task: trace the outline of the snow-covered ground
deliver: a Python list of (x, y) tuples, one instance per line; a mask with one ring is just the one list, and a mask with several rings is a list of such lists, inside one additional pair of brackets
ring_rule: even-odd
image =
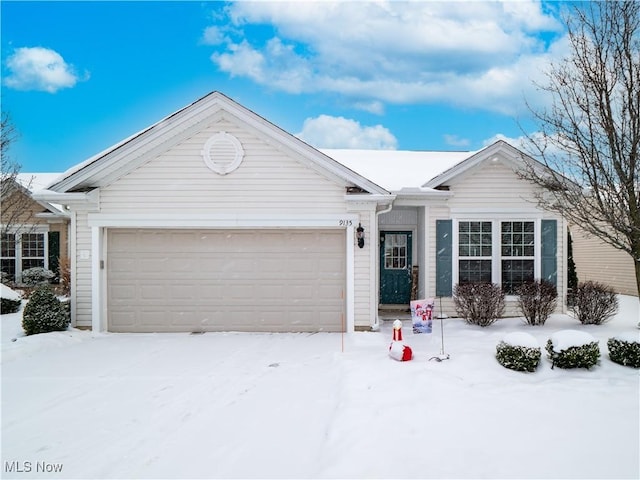
[[(638, 335), (638, 298), (621, 296), (621, 312), (603, 326), (583, 326), (569, 316), (555, 315), (542, 327), (528, 327), (519, 319), (504, 319), (485, 329), (468, 325), (459, 319), (444, 320), (445, 350), (452, 358), (438, 363), (428, 359), (440, 352), (440, 322), (435, 321), (433, 334), (412, 335), (409, 321), (404, 322), (404, 339), (416, 355), (412, 362), (396, 362), (386, 352), (392, 337), (390, 321), (380, 331), (349, 334), (255, 334), (238, 333), (176, 334), (98, 334), (76, 330), (24, 337), (20, 325), (21, 313), (2, 316), (2, 478), (562, 478), (585, 479), (640, 478), (640, 390), (638, 370), (610, 362), (606, 342), (611, 335)], [(587, 332), (600, 341), (601, 363), (590, 370), (551, 369), (543, 347), (554, 332), (567, 329)], [(494, 358), (498, 341), (514, 332), (530, 332), (543, 349), (543, 360), (535, 373), (520, 373), (503, 368)]]

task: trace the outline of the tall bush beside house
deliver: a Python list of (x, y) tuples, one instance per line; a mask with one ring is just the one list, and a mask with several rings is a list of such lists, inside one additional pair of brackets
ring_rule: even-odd
[(520, 286), (517, 291), (519, 308), (526, 321), (530, 325), (544, 325), (547, 319), (555, 309), (557, 301), (557, 288), (552, 284), (544, 280), (538, 280), (526, 283)]
[(574, 305), (571, 307), (577, 319), (583, 324), (588, 324), (601, 325), (618, 312), (618, 301), (615, 292), (609, 287), (601, 283), (590, 281), (578, 284), (574, 297)]
[(44, 285), (36, 288), (31, 295), (29, 300), (23, 311), (23, 316), (22, 325), (26, 335), (30, 335), (55, 331), (61, 331), (66, 330), (70, 322), (70, 318), (66, 309), (62, 303), (57, 298), (49, 286)]
[(491, 325), (504, 314), (505, 306), (505, 295), (500, 286), (490, 283), (469, 283), (465, 284), (457, 284), (454, 289), (454, 300), (456, 311), (458, 316), (465, 319), (467, 323), (477, 325), (484, 327)]

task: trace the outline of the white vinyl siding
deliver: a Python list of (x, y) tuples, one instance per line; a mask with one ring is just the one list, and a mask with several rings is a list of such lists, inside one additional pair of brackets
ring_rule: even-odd
[[(280, 213), (343, 213), (345, 188), (303, 164), (297, 159), (245, 131), (228, 121), (220, 121), (182, 143), (173, 147), (107, 187), (101, 189), (101, 213), (159, 212), (168, 213), (248, 213), (267, 212), (271, 214)], [(220, 131), (225, 131), (237, 137), (242, 144), (245, 153), (244, 158), (238, 169), (226, 175), (216, 174), (207, 167), (201, 155), (202, 147), (209, 137)]]

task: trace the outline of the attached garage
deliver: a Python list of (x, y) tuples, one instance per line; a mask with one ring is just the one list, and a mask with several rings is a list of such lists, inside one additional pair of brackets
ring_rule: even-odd
[(107, 232), (107, 306), (108, 330), (115, 332), (184, 332), (229, 331), (293, 332), (342, 331), (345, 327), (346, 242), (344, 229), (204, 229), (200, 230), (109, 228)]

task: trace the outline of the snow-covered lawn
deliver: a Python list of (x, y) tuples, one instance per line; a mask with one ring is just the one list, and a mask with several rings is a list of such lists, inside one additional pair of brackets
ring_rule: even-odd
[[(445, 319), (445, 350), (452, 358), (441, 362), (427, 360), (440, 352), (440, 323), (435, 321), (433, 334), (412, 335), (409, 320), (404, 323), (404, 339), (416, 355), (412, 362), (390, 360), (387, 350), (392, 337), (390, 321), (378, 332), (341, 334), (98, 334), (76, 330), (24, 337), (20, 327), (21, 313), (2, 316), (2, 478), (575, 478), (640, 478), (640, 390), (638, 370), (610, 362), (606, 343), (609, 336), (638, 333), (638, 299), (623, 296), (620, 314), (604, 326), (583, 326), (569, 316), (555, 315), (542, 327), (528, 327), (519, 319), (504, 319), (485, 329), (467, 325), (460, 319)], [(567, 329), (586, 331), (599, 341), (601, 360), (591, 371), (552, 369), (543, 347), (553, 333)], [(495, 359), (496, 344), (511, 332), (529, 332), (544, 350), (541, 364), (533, 374), (504, 369)]]

